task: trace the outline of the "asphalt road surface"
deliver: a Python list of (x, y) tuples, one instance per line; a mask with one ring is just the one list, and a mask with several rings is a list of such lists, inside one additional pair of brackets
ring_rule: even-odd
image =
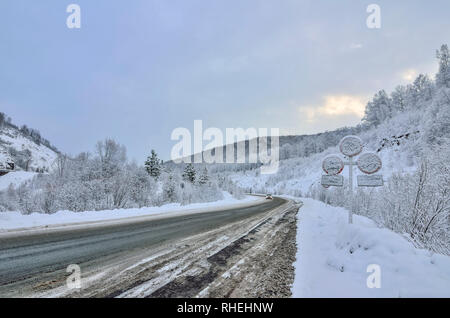
[(18, 282), (52, 272), (63, 271), (71, 264), (82, 264), (94, 260), (98, 263), (114, 254), (120, 254), (133, 249), (151, 247), (168, 241), (177, 240), (196, 234), (208, 231), (224, 225), (242, 220), (272, 210), (286, 202), (286, 200), (279, 198), (274, 199), (254, 206), (166, 217), (162, 219), (126, 222), (106, 225), (105, 224), (72, 230), (41, 231), (39, 233), (13, 237), (0, 237), (0, 298), (2, 295), (2, 286)]

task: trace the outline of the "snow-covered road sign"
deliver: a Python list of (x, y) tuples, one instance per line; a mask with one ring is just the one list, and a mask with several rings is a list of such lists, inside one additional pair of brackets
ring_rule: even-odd
[(342, 187), (344, 182), (343, 176), (339, 175), (342, 171), (344, 166), (348, 166), (349, 174), (348, 182), (351, 204), (349, 211), (349, 223), (352, 224), (354, 206), (353, 183), (353, 166), (357, 165), (360, 170), (367, 175), (357, 176), (357, 185), (361, 187), (374, 187), (383, 186), (383, 179), (382, 175), (373, 175), (381, 169), (382, 165), (381, 159), (374, 153), (365, 153), (359, 156), (359, 157), (355, 163), (353, 156), (354, 157), (360, 154), (363, 149), (363, 141), (357, 136), (350, 135), (345, 137), (340, 141), (339, 146), (340, 152), (348, 158), (345, 162), (337, 155), (332, 155), (328, 156), (323, 160), (322, 167), (327, 175), (322, 175), (321, 182), (322, 186), (326, 188), (333, 186)]
[(357, 164), (358, 168), (364, 173), (368, 174), (372, 174), (377, 172), (381, 169), (382, 165), (381, 158), (380, 160), (379, 156), (374, 153), (365, 153), (358, 157)]
[(363, 144), (361, 139), (360, 138), (356, 136), (350, 135), (351, 136), (347, 136), (342, 139), (339, 146), (341, 153), (345, 155), (345, 156), (352, 157), (357, 155), (361, 153), (363, 148)]
[(376, 187), (383, 186), (383, 176), (381, 175), (361, 175), (357, 176), (357, 183), (359, 187), (363, 186), (368, 187)]
[(327, 175), (336, 175), (342, 172), (342, 171), (344, 167), (344, 163), (341, 158), (335, 155), (330, 155), (332, 156), (327, 156), (323, 161), (322, 167), (324, 171)]
[(321, 182), (321, 183), (324, 187), (335, 186), (342, 187), (344, 179), (342, 175), (322, 175)]

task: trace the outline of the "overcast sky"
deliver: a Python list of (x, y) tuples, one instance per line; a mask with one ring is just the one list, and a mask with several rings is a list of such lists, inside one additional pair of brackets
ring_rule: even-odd
[[(129, 157), (141, 162), (153, 147), (167, 160), (174, 142), (170, 140), (171, 131), (178, 126), (192, 130), (194, 119), (202, 119), (205, 127), (255, 127), (280, 128), (281, 132), (313, 133), (359, 123), (365, 104), (378, 89), (392, 90), (396, 85), (409, 83), (420, 72), (433, 75), (436, 70), (435, 51), (441, 44), (450, 42), (450, 2), (446, 0), (423, 1), (277, 0), (122, 0), (39, 0), (1, 0), (0, 8), (0, 110), (12, 117), (14, 122), (36, 128), (59, 149), (70, 154), (93, 150), (95, 142), (109, 136), (127, 146)], [(66, 25), (66, 6), (75, 2), (81, 6), (81, 29), (68, 29)], [(381, 29), (368, 29), (366, 7), (372, 3), (380, 4), (381, 12)]]

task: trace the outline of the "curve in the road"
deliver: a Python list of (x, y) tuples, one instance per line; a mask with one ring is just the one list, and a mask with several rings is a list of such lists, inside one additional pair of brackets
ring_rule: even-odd
[(283, 204), (287, 201), (278, 197), (259, 205), (242, 208), (231, 209), (220, 211), (190, 214), (162, 219), (131, 223), (117, 224), (95, 228), (91, 227), (70, 231), (41, 233), (20, 237), (0, 238), (0, 286), (37, 275), (64, 269), (70, 264), (81, 264), (93, 259), (99, 259), (105, 256), (137, 248), (143, 248), (156, 245), (170, 240), (174, 240), (210, 230), (225, 224), (235, 222), (262, 213), (269, 211)]

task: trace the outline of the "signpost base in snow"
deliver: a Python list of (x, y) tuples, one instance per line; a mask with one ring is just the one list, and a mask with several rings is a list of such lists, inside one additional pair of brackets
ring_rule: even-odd
[(353, 222), (354, 201), (353, 194), (353, 166), (356, 165), (353, 161), (353, 157), (351, 156), (350, 156), (348, 161), (343, 163), (349, 167), (349, 183), (350, 203), (351, 204), (349, 212), (348, 219), (349, 224), (352, 224)]

